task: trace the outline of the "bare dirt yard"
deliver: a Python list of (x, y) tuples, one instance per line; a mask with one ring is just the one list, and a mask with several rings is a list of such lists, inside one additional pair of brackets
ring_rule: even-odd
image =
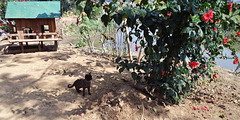
[[(61, 45), (58, 51), (25, 53), (15, 54), (0, 54), (0, 120), (199, 120), (205, 119), (210, 120), (239, 120), (240, 116), (240, 77), (233, 74), (233, 71), (224, 69), (218, 66), (215, 67), (219, 72), (217, 81), (209, 83), (203, 80), (198, 83), (203, 85), (191, 93), (187, 99), (183, 99), (183, 102), (177, 105), (171, 105), (166, 102), (163, 102), (157, 99), (150, 99), (148, 95), (132, 87), (134, 83), (131, 78), (130, 74), (126, 71), (120, 75), (116, 68), (116, 64), (114, 64), (112, 58), (95, 54), (87, 54), (81, 50), (64, 45)], [(66, 86), (73, 83), (76, 79), (83, 78), (88, 72), (92, 73), (93, 77), (91, 89), (92, 95), (87, 95), (84, 97), (73, 88), (70, 89)], [(0, 46), (4, 47), (4, 41)]]

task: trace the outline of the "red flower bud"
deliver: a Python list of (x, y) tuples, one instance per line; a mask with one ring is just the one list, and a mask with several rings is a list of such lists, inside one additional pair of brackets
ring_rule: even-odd
[(213, 31), (215, 32), (217, 28), (215, 26)]
[(240, 36), (240, 32), (236, 32), (236, 34), (239, 38)]
[(136, 44), (135, 47), (136, 51), (138, 51), (138, 47), (139, 48)]
[(170, 18), (171, 15), (172, 14), (168, 12), (167, 14)]
[(228, 6), (230, 11), (232, 12), (233, 3), (229, 3)]

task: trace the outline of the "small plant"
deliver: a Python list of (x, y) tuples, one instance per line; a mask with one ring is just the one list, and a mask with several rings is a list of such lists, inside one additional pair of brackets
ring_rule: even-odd
[(80, 39), (76, 44), (75, 42), (75, 46), (78, 47), (83, 47), (87, 46), (86, 42), (82, 39)]
[(98, 50), (103, 51), (103, 49), (102, 48), (98, 48)]

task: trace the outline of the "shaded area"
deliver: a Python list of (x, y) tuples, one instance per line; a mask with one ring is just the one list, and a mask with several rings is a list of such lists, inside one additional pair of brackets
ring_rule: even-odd
[[(86, 56), (83, 54), (70, 51), (62, 51), (61, 53), (55, 52), (45, 52), (33, 53), (15, 54), (17, 55), (10, 54), (0, 57), (3, 60), (4, 64), (0, 64), (3, 67), (0, 69), (0, 86), (5, 86), (0, 88), (0, 113), (8, 112), (0, 119), (13, 119), (16, 117), (24, 119), (67, 119), (80, 117), (79, 114), (89, 115), (93, 113), (96, 119), (133, 119), (133, 116), (141, 117), (144, 109), (145, 111), (143, 116), (146, 117), (151, 116), (157, 118), (166, 115), (166, 111), (160, 106), (159, 107), (157, 101), (147, 100), (148, 96), (145, 95), (131, 87), (133, 85), (127, 73), (119, 74), (113, 66), (112, 68), (113, 63), (97, 56), (93, 57)], [(92, 95), (86, 95), (86, 97), (82, 97), (82, 93), (78, 94), (75, 90), (67, 88), (67, 85), (73, 83), (78, 78), (82, 78), (86, 73), (91, 71), (93, 76), (91, 91), (92, 91)], [(152, 108), (155, 107), (159, 110), (152, 116)], [(10, 71), (1, 71), (3, 68), (11, 67)], [(30, 72), (23, 73), (24, 69), (25, 70)], [(20, 71), (18, 73), (13, 71)], [(102, 74), (104, 76), (98, 76)]]

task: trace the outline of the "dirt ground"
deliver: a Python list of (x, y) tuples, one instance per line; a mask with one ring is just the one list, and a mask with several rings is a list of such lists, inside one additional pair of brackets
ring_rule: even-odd
[[(210, 83), (203, 81), (198, 83), (203, 85), (196, 90), (186, 99), (181, 103), (177, 105), (170, 105), (165, 102), (150, 99), (147, 95), (136, 89), (131, 87), (134, 83), (131, 78), (130, 74), (126, 72), (119, 74), (111, 57), (101, 56), (94, 54), (88, 55), (80, 49), (72, 48), (66, 45), (60, 45), (59, 51), (25, 53), (15, 54), (0, 54), (0, 120), (193, 120), (200, 119), (217, 120), (221, 119), (228, 120), (239, 120), (240, 116), (240, 77), (233, 74), (233, 70), (227, 70), (217, 66), (214, 68), (219, 71), (218, 80)], [(92, 72), (93, 78), (91, 88), (92, 95), (87, 95), (84, 97), (76, 92), (73, 88), (70, 89), (66, 86), (73, 83), (76, 79), (85, 77), (83, 76), (89, 72)], [(5, 47), (6, 42), (0, 42), (0, 48)]]

